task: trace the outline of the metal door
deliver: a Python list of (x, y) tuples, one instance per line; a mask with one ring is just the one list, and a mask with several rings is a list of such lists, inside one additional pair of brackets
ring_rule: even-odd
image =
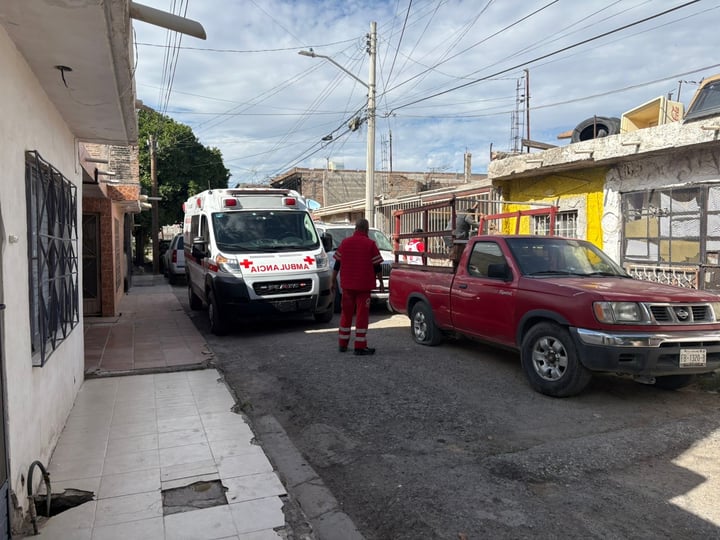
[(99, 315), (101, 312), (100, 281), (99, 274), (100, 262), (99, 217), (97, 214), (82, 214), (82, 231), (83, 239), (82, 243), (83, 277), (83, 307), (85, 315)]

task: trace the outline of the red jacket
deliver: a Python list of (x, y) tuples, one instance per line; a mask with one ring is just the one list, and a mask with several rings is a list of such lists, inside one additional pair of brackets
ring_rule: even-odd
[(374, 266), (382, 263), (383, 259), (375, 242), (368, 237), (367, 233), (355, 231), (353, 235), (343, 240), (334, 255), (335, 259), (341, 263), (340, 284), (342, 289), (365, 291), (373, 290), (376, 286), (376, 274)]

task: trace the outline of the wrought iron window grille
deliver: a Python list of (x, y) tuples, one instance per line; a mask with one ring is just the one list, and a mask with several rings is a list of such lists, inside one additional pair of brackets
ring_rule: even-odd
[(77, 196), (77, 187), (53, 166), (45, 161), (37, 151), (26, 151), (25, 156), (28, 235), (28, 246), (31, 336), (34, 366), (43, 366), (51, 355), (68, 336), (79, 322)]

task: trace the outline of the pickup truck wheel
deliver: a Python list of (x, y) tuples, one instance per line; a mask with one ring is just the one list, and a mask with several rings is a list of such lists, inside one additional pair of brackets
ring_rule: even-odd
[(189, 278), (187, 278), (188, 294), (189, 306), (191, 310), (196, 311), (202, 309), (202, 302), (201, 298), (196, 295), (193, 290)]
[(333, 303), (333, 309), (334, 313), (341, 313), (342, 307), (342, 294), (340, 291), (336, 291)]
[(691, 374), (685, 374), (681, 375), (677, 375), (659, 376), (655, 378), (654, 386), (667, 390), (675, 390), (687, 386), (692, 383), (695, 378), (695, 376)]
[(227, 333), (227, 324), (224, 317), (219, 309), (219, 305), (214, 293), (211, 291), (208, 296), (208, 315), (210, 323), (210, 330), (215, 335), (221, 336)]
[(591, 379), (591, 374), (580, 362), (576, 348), (567, 330), (553, 323), (540, 323), (530, 329), (524, 338), (521, 353), (521, 359), (522, 365), (531, 387), (538, 392), (555, 397), (565, 397), (578, 394), (588, 385)]
[(442, 334), (439, 328), (435, 324), (431, 308), (424, 302), (418, 302), (413, 307), (411, 313), (411, 333), (415, 342), (422, 345), (434, 346), (439, 344), (442, 340)]

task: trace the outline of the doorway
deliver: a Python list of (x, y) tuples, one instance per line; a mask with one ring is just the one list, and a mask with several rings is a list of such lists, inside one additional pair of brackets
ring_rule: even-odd
[(101, 313), (100, 278), (99, 272), (100, 266), (99, 218), (99, 214), (82, 214), (82, 233), (83, 237), (82, 246), (83, 281), (83, 307), (85, 315), (98, 315)]

